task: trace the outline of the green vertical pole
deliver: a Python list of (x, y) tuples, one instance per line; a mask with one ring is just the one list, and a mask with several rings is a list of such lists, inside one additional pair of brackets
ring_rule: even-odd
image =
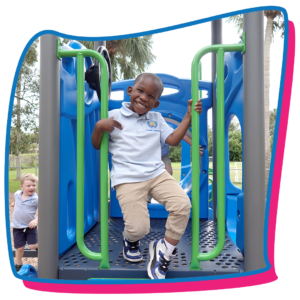
[(199, 165), (200, 161), (199, 154), (199, 114), (193, 109), (200, 95), (199, 92), (199, 82), (198, 77), (202, 72), (197, 68), (201, 66), (201, 62), (197, 61), (192, 66), (196, 64), (197, 67), (192, 68), (192, 97), (193, 101), (192, 104), (192, 236), (191, 255), (191, 259), (190, 270), (201, 270), (200, 264), (197, 258), (199, 251), (199, 207), (200, 199), (199, 190), (200, 186), (199, 182), (200, 170)]
[(218, 233), (218, 241), (217, 245), (221, 252), (224, 246), (225, 240), (225, 151), (224, 153), (225, 145), (225, 113), (224, 108), (225, 104), (224, 97), (224, 48), (219, 48), (217, 52), (217, 114), (216, 112), (217, 120), (217, 151), (217, 191), (218, 207), (217, 205), (218, 219), (217, 225)]
[[(202, 64), (200, 59), (199, 64), (199, 80), (202, 80)], [(200, 90), (199, 93), (199, 97), (201, 100), (202, 96), (202, 90)]]
[(77, 201), (76, 210), (77, 219), (76, 226), (76, 238), (78, 246), (80, 250), (85, 246), (83, 241), (84, 239), (84, 183), (84, 117), (85, 113), (84, 100), (84, 63), (84, 57), (80, 52), (77, 56), (77, 183), (76, 181), (77, 196), (76, 203)]
[(218, 241), (216, 247), (208, 253), (199, 253), (199, 208), (200, 204), (199, 185), (199, 131), (199, 116), (193, 108), (192, 113), (192, 187), (192, 235), (191, 258), (190, 270), (201, 270), (199, 261), (205, 261), (214, 258), (220, 254), (225, 244), (225, 151), (225, 137), (224, 94), (224, 52), (237, 51), (245, 52), (245, 34), (243, 33), (242, 43), (230, 45), (214, 45), (206, 47), (197, 52), (192, 63), (191, 81), (192, 91), (192, 109), (197, 102), (199, 95), (199, 62), (206, 53), (213, 52), (217, 53), (217, 76), (218, 80), (217, 85), (217, 164), (217, 189), (218, 205), (217, 209), (218, 219), (217, 227), (218, 231)]
[[(100, 193), (101, 209), (100, 213), (101, 221), (101, 248), (102, 260), (100, 264), (100, 269), (105, 269), (110, 268), (109, 263), (108, 235), (108, 132), (104, 132), (101, 140), (100, 155), (100, 185), (101, 189)], [(107, 83), (106, 88), (101, 88), (101, 119), (105, 119), (108, 118), (108, 85)], [(101, 72), (101, 78), (103, 81), (108, 83), (108, 72)], [(107, 70), (107, 66), (105, 65), (105, 66)]]
[(71, 50), (62, 50), (60, 41), (58, 38), (57, 45), (57, 56), (60, 60), (63, 57), (77, 57), (77, 185), (76, 189), (77, 195), (76, 204), (77, 208), (76, 213), (76, 241), (79, 249), (83, 255), (92, 260), (97, 260), (101, 262), (99, 268), (104, 269), (109, 269), (108, 228), (108, 202), (107, 198), (108, 191), (107, 187), (108, 177), (108, 134), (104, 133), (101, 143), (101, 156), (100, 160), (101, 166), (101, 193), (100, 197), (101, 215), (101, 253), (96, 253), (91, 251), (85, 246), (84, 239), (84, 124), (85, 120), (84, 83), (84, 57), (92, 57), (98, 60), (101, 66), (101, 98), (102, 100), (101, 119), (108, 117), (108, 70), (105, 58), (97, 52), (89, 49)]

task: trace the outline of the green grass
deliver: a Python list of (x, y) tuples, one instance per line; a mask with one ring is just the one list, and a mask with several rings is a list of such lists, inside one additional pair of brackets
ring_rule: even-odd
[[(16, 176), (16, 169), (14, 169), (9, 171), (9, 193), (13, 193), (20, 189), (20, 182), (19, 180), (15, 180)], [(180, 179), (180, 177), (181, 169), (180, 171), (181, 166), (181, 162), (175, 162), (177, 163), (172, 163), (173, 172), (173, 176), (179, 183)], [(242, 188), (242, 183), (238, 182), (235, 181), (235, 172), (236, 171), (232, 170), (230, 171), (230, 176), (232, 183), (236, 186), (240, 188)], [(30, 168), (26, 169), (22, 169), (20, 174), (27, 173), (31, 173), (35, 174), (35, 168)], [(238, 170), (238, 180), (241, 181), (242, 177), (242, 170)], [(235, 166), (235, 162), (230, 162), (230, 168), (233, 169)], [(237, 162), (237, 168), (240, 169), (242, 168), (242, 163)], [(110, 183), (108, 183), (108, 193), (110, 193)], [(209, 166), (211, 169), (212, 165), (210, 162)], [(212, 176), (209, 177), (212, 178)]]
[[(242, 182), (237, 182), (240, 181), (242, 181), (242, 170), (237, 170), (237, 181), (235, 180), (236, 176), (235, 170), (230, 170), (230, 178), (232, 183), (239, 188), (242, 189)], [(242, 169), (242, 162), (230, 162), (230, 169), (234, 169), (236, 163), (237, 169)], [(212, 168), (212, 163), (209, 163), (209, 168)], [(212, 176), (208, 176), (212, 179), (214, 177)]]

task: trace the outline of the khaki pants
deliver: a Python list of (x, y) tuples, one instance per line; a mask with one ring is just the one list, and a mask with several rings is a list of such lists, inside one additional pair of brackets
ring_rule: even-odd
[(134, 183), (128, 183), (120, 184), (115, 187), (118, 200), (122, 211), (125, 224), (124, 235), (130, 241), (136, 241), (141, 239), (149, 232), (150, 224), (149, 212), (147, 208), (147, 195), (149, 194), (160, 203), (164, 205), (169, 214), (166, 224), (166, 236), (179, 241), (186, 228), (189, 219), (191, 206), (189, 198), (173, 177), (166, 171), (165, 172), (153, 179), (147, 181)]

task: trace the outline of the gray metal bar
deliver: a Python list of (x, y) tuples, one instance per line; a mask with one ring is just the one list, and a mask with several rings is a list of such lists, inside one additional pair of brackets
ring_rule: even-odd
[(105, 46), (106, 48), (106, 41), (94, 41), (94, 50), (98, 50), (96, 49), (100, 46)]
[[(216, 74), (216, 53), (211, 53), (211, 78), (213, 87), (212, 92), (212, 122), (213, 120), (212, 129), (212, 139), (213, 143), (212, 147), (213, 155), (213, 220), (216, 221), (217, 219), (217, 170), (216, 151), (217, 147), (216, 124), (216, 108), (215, 110), (216, 104), (215, 84)], [(215, 20), (211, 22), (211, 44), (222, 44), (222, 19), (218, 19), (220, 20)]]
[(60, 121), (60, 82), (59, 61), (57, 58), (57, 37), (53, 35), (45, 35), (41, 37), (40, 60), (40, 87), (39, 138), (39, 202), (38, 206), (39, 216), (38, 266), (38, 278), (58, 279), (58, 237), (59, 188), (59, 143)]
[(245, 251), (245, 271), (250, 271), (260, 269), (265, 267), (263, 251), (263, 240), (265, 208), (265, 160), (264, 107), (264, 18), (263, 11), (244, 14), (243, 18), (243, 28), (246, 35), (246, 51), (243, 58), (244, 106), (244, 122), (243, 133), (244, 145), (243, 149), (244, 153), (244, 161), (243, 165), (244, 171), (244, 201)]

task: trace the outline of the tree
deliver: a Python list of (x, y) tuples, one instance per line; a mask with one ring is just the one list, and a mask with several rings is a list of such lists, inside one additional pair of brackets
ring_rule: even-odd
[(170, 146), (169, 149), (169, 155), (171, 162), (181, 162), (181, 150), (182, 146), (180, 142), (177, 146)]
[(208, 152), (210, 157), (214, 156), (213, 155), (212, 148), (212, 129), (208, 124)]
[(272, 109), (274, 110), (270, 111), (269, 127), (270, 135), (270, 146), (272, 150), (273, 144), (273, 140), (274, 136), (275, 128), (276, 121), (277, 109)]
[(242, 139), (241, 128), (239, 123), (236, 117), (231, 120), (228, 132), (229, 153), (229, 161), (242, 161)]
[[(265, 190), (265, 195), (267, 192), (269, 173), (269, 171), (271, 156), (270, 133), (269, 126), (270, 119), (269, 112), (269, 100), (270, 78), (270, 52), (272, 39), (275, 32), (281, 32), (281, 37), (284, 37), (284, 23), (283, 16), (281, 11), (273, 10), (265, 10), (264, 13), (267, 19), (267, 23), (265, 32), (264, 55), (264, 65), (265, 87), (264, 93), (265, 101), (265, 170), (265, 183), (266, 181)], [(243, 26), (243, 19), (241, 15), (236, 15), (238, 16), (233, 16), (228, 19), (228, 22), (233, 22), (236, 26), (238, 33), (241, 33)]]
[(229, 161), (242, 161), (242, 139), (241, 132), (240, 130), (236, 130), (234, 131), (229, 131), (228, 135), (229, 151)]
[(10, 151), (9, 149), (10, 154), (15, 155), (13, 156), (18, 156), (19, 152), (22, 153), (27, 153), (29, 150), (29, 144), (27, 141), (29, 138), (29, 134), (21, 131), (21, 132), (18, 131), (16, 127), (11, 127), (10, 140)]
[(24, 151), (30, 142), (29, 134), (25, 132), (38, 132), (36, 121), (38, 116), (37, 111), (38, 107), (39, 87), (39, 78), (35, 65), (37, 62), (37, 52), (38, 40), (35, 40), (29, 49), (24, 59), (18, 79), (15, 95), (15, 103), (13, 108), (12, 117), (11, 143), (10, 144), (11, 152), (17, 156), (17, 174), (16, 179), (19, 179), (21, 175), (21, 152)]
[[(106, 47), (108, 51), (110, 57), (112, 69), (112, 81), (130, 79), (135, 78), (139, 74), (145, 71), (149, 65), (155, 61), (156, 57), (151, 53), (152, 47), (152, 34), (147, 36), (140, 37), (118, 40), (111, 40), (106, 42)], [(88, 49), (94, 49), (94, 42), (90, 41), (78, 41), (81, 43)], [(70, 42), (68, 39), (64, 39), (64, 43)]]

